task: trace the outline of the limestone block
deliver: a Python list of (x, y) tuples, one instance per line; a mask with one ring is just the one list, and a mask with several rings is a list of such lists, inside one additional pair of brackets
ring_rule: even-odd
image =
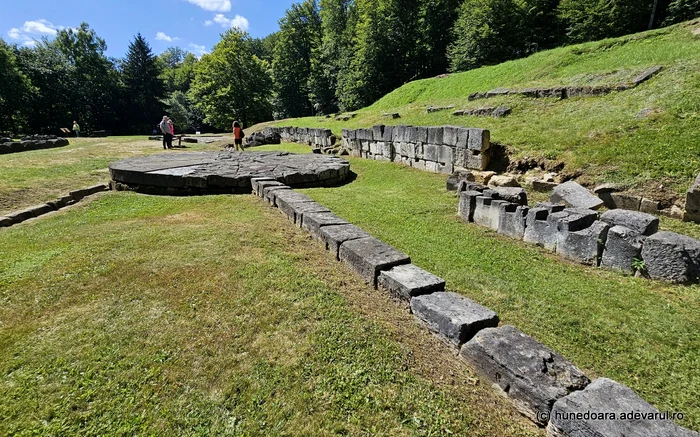
[(641, 204), (641, 197), (628, 194), (620, 193), (616, 193), (612, 192), (614, 193), (610, 193), (610, 198), (616, 209), (617, 208), (635, 211), (639, 211)]
[(470, 171), (466, 170), (457, 170), (448, 177), (446, 185), (446, 189), (449, 191), (456, 191), (461, 181), (474, 181), (474, 176)]
[(439, 162), (438, 161), (438, 146), (434, 144), (425, 144), (423, 147), (423, 158), (427, 161)]
[(638, 234), (648, 236), (658, 232), (659, 223), (659, 219), (652, 215), (640, 212), (618, 209), (605, 212), (601, 216), (601, 220), (613, 226), (621, 225), (627, 228)]
[(438, 163), (438, 172), (440, 173), (447, 174), (451, 174), (454, 170), (454, 165), (450, 163), (446, 164), (442, 164)]
[(339, 249), (343, 242), (357, 239), (369, 237), (370, 235), (357, 226), (350, 224), (344, 225), (330, 225), (321, 227), (319, 231), (320, 239), (326, 243), (326, 249), (332, 252), (337, 260), (340, 260), (339, 253)]
[(426, 161), (421, 159), (416, 159), (412, 161), (411, 162), (411, 166), (420, 170), (426, 170)]
[(557, 232), (557, 236), (556, 253), (561, 256), (586, 265), (598, 266), (603, 250), (610, 226), (606, 223), (601, 221), (595, 221), (590, 227), (577, 231), (563, 231)]
[(527, 205), (528, 201), (527, 199), (527, 195), (524, 189), (515, 187), (490, 187), (490, 189), (498, 193), (498, 197), (503, 200), (521, 205)]
[(617, 225), (610, 228), (605, 245), (601, 261), (601, 266), (618, 269), (626, 273), (634, 273), (633, 265), (634, 259), (641, 259), (641, 249), (645, 238), (636, 232), (624, 226)]
[(700, 241), (687, 236), (666, 231), (662, 231), (648, 237), (644, 242), (641, 253), (647, 272), (652, 279), (659, 279), (677, 283), (697, 283), (700, 272)]
[(393, 267), (389, 270), (380, 272), (378, 280), (379, 286), (389, 292), (392, 296), (405, 301), (410, 301), (412, 297), (444, 290), (445, 286), (445, 280), (412, 264), (404, 264)]
[(388, 142), (392, 142), (393, 140), (393, 126), (384, 126), (382, 138), (382, 141)]
[(424, 322), (431, 331), (439, 335), (447, 344), (459, 348), (466, 342), (472, 339), (476, 333), (485, 328), (492, 328), (498, 325), (499, 319), (495, 312), (461, 295), (451, 292), (439, 292), (415, 297), (411, 299), (411, 311), (419, 319)]
[(536, 244), (544, 247), (551, 248), (556, 244), (556, 228), (553, 229), (550, 225), (548, 219), (551, 209), (544, 207), (536, 207), (529, 210), (526, 219), (526, 227), (523, 239), (526, 242)]
[(696, 178), (694, 182), (688, 190), (686, 194), (686, 203), (685, 208), (686, 210), (682, 220), (687, 221), (692, 221), (700, 223), (700, 173)]
[(519, 205), (515, 203), (503, 203), (499, 211), (498, 233), (510, 236), (510, 237), (518, 239), (523, 239), (526, 227), (526, 219), (529, 208), (528, 206)]
[(291, 207), (292, 211), (294, 211), (294, 222), (297, 226), (301, 227), (304, 220), (304, 216), (309, 213), (315, 213), (330, 212), (330, 210), (324, 206), (315, 202), (300, 202), (296, 203), (285, 204)]
[(500, 210), (501, 205), (509, 202), (489, 198), (482, 195), (477, 197), (473, 218), (473, 222), (490, 228), (497, 231), (499, 226)]
[(343, 242), (340, 247), (339, 258), (346, 263), (359, 275), (368, 283), (372, 285), (376, 288), (378, 275), (380, 271), (389, 269), (397, 265), (406, 264), (410, 263), (410, 259), (408, 255), (373, 237), (369, 237)]
[(488, 184), (489, 186), (498, 187), (520, 187), (520, 185), (514, 177), (506, 175), (495, 175), (489, 180)]
[(437, 160), (440, 163), (444, 165), (453, 165), (454, 153), (454, 149), (449, 146), (441, 145), (437, 147), (438, 151), (438, 155)]
[(651, 214), (658, 214), (661, 209), (661, 202), (645, 198), (642, 198), (639, 210), (644, 213)]
[(76, 200), (79, 200), (90, 195), (100, 192), (109, 190), (109, 187), (105, 184), (97, 184), (92, 186), (82, 189), (71, 191), (68, 194)]
[(251, 178), (251, 181), (252, 193), (257, 195), (260, 196), (261, 190), (260, 184), (263, 182), (271, 182), (275, 181), (276, 182), (273, 178), (267, 177), (263, 177), (259, 178)]
[(630, 388), (606, 378), (598, 378), (581, 391), (576, 391), (557, 400), (554, 404), (550, 414), (550, 421), (547, 427), (547, 435), (553, 437), (700, 437), (698, 433), (679, 426), (641, 398)]
[(554, 190), (550, 198), (551, 202), (556, 203), (562, 202), (574, 208), (598, 209), (603, 205), (603, 201), (591, 193), (585, 188), (579, 184), (573, 181), (569, 181), (557, 186)]
[(410, 129), (410, 136), (408, 141), (414, 143), (426, 143), (427, 141), (428, 127), (415, 126)]
[(5, 216), (12, 221), (12, 224), (20, 223), (29, 219), (35, 217), (33, 208), (28, 208), (21, 210), (11, 212)]
[(392, 137), (391, 141), (395, 143), (399, 143), (404, 142), (404, 134), (406, 127), (405, 125), (397, 125), (393, 127), (392, 133)]
[(383, 141), (384, 139), (384, 125), (374, 125), (371, 130), (372, 130), (372, 134), (374, 142), (375, 141)]
[(291, 191), (291, 188), (285, 185), (271, 185), (263, 187), (263, 196), (265, 200), (269, 202), (273, 206), (277, 206), (276, 200), (276, 196), (278, 192), (287, 191)]
[(301, 227), (309, 231), (316, 239), (322, 239), (320, 232), (322, 227), (333, 225), (339, 225), (348, 224), (348, 222), (341, 218), (329, 212), (321, 212), (317, 213), (313, 212), (306, 212), (302, 214)]
[(474, 151), (468, 151), (465, 155), (465, 167), (472, 169), (485, 170), (488, 166), (489, 160), (489, 156), (485, 153), (481, 153)]
[(468, 222), (474, 222), (474, 213), (476, 206), (476, 198), (482, 196), (482, 192), (470, 190), (469, 191), (460, 192), (460, 197), (458, 209), (458, 215)]
[(469, 143), (470, 129), (467, 128), (463, 128), (459, 127), (461, 128), (457, 128), (457, 142), (456, 147), (462, 149), (467, 149)]
[(549, 192), (555, 189), (559, 184), (558, 184), (554, 182), (549, 182), (541, 180), (535, 180), (532, 182), (532, 186), (535, 191), (542, 192)]
[(551, 213), (548, 217), (547, 220), (554, 225), (557, 231), (562, 231), (573, 232), (582, 230), (592, 225), (598, 218), (597, 212), (591, 210), (579, 208), (565, 208), (563, 211)]
[(431, 172), (438, 173), (439, 171), (438, 163), (435, 161), (430, 161), (426, 159), (425, 164), (425, 170)]
[(490, 130), (471, 128), (469, 132), (467, 148), (471, 150), (480, 152), (484, 152), (490, 148)]
[(451, 126), (443, 126), (443, 144), (449, 146), (457, 146), (458, 135), (459, 127)]
[(583, 389), (590, 381), (585, 374), (562, 356), (523, 333), (513, 326), (506, 325), (498, 328), (487, 328), (480, 331), (461, 348), (460, 356), (473, 367), (503, 395), (509, 397), (519, 411), (533, 421), (546, 426), (547, 420), (537, 413), (549, 412), (556, 401), (573, 391)]
[(438, 145), (443, 145), (443, 132), (444, 128), (442, 126), (438, 126), (434, 127), (428, 127), (427, 143)]

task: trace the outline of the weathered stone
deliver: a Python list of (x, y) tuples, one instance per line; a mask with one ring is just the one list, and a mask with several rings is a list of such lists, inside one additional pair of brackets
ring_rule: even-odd
[(504, 395), (512, 399), (516, 408), (533, 421), (545, 426), (547, 422), (542, 416), (540, 412), (549, 412), (555, 401), (574, 391), (583, 389), (590, 381), (586, 375), (562, 356), (509, 325), (498, 328), (487, 328), (480, 331), (460, 349), (460, 356), (471, 365), (486, 379)]
[(81, 200), (81, 199), (90, 195), (95, 194), (99, 192), (106, 191), (110, 188), (105, 184), (97, 184), (83, 189), (71, 191), (68, 194), (76, 200)]
[(548, 216), (564, 210), (564, 205), (557, 205), (547, 202), (545, 203), (539, 203), (528, 211), (526, 219), (526, 227), (523, 239), (526, 242), (540, 245), (549, 249), (554, 248), (557, 236), (556, 221), (551, 223)]
[(22, 210), (11, 212), (5, 216), (12, 221), (12, 224), (20, 223), (29, 219), (35, 217), (33, 208), (27, 208)]
[(515, 203), (506, 203), (501, 205), (499, 216), (498, 233), (510, 236), (510, 237), (518, 239), (523, 239), (526, 226), (526, 218), (529, 210), (528, 206), (519, 205)]
[(554, 190), (559, 184), (558, 184), (554, 182), (549, 182), (541, 180), (535, 180), (532, 182), (532, 186), (535, 191), (542, 192), (549, 192)]
[(654, 66), (645, 70), (632, 79), (632, 85), (636, 86), (648, 80), (663, 69), (661, 66)]
[(341, 218), (329, 212), (316, 213), (310, 212), (305, 212), (302, 217), (301, 227), (308, 230), (316, 239), (323, 239), (320, 232), (322, 227), (327, 226), (348, 224), (348, 222)]
[(683, 221), (691, 221), (695, 222), (700, 223), (700, 173), (696, 178), (694, 182), (688, 190), (686, 194), (685, 211), (683, 215)]
[(389, 270), (381, 271), (379, 275), (378, 282), (379, 286), (386, 290), (395, 297), (405, 301), (410, 301), (412, 297), (444, 290), (445, 284), (444, 280), (412, 264), (404, 264), (393, 267)]
[(700, 271), (700, 241), (687, 236), (665, 231), (661, 231), (648, 237), (644, 242), (641, 254), (647, 272), (652, 279), (659, 279), (677, 283), (688, 283), (697, 282)]
[(557, 186), (554, 190), (550, 198), (553, 203), (563, 202), (573, 208), (599, 209), (603, 205), (603, 201), (589, 192), (588, 190), (579, 184), (573, 181), (569, 181)]
[(661, 202), (645, 198), (642, 198), (639, 211), (644, 213), (651, 214), (658, 214), (661, 208)]
[(465, 191), (460, 193), (460, 199), (458, 209), (458, 215), (468, 222), (474, 222), (474, 212), (476, 208), (476, 198), (482, 196), (482, 193), (478, 191)]
[(500, 105), (495, 108), (491, 114), (494, 118), (501, 118), (506, 117), (506, 116), (511, 114), (512, 111), (510, 107), (505, 107), (507, 106)]
[(619, 185), (612, 183), (604, 183), (606, 184), (597, 185), (593, 190), (594, 194), (607, 193), (621, 191), (621, 187)]
[(458, 133), (461, 128), (453, 126), (443, 126), (443, 144), (450, 146), (457, 146), (458, 138)]
[(4, 216), (0, 216), (0, 227), (8, 227), (12, 225), (14, 223), (12, 219), (8, 217)]
[(465, 170), (457, 170), (448, 177), (446, 185), (446, 189), (449, 191), (456, 191), (461, 181), (475, 181), (474, 177), (471, 171)]
[(500, 211), (501, 206), (510, 202), (508, 202), (487, 197), (483, 195), (476, 197), (476, 203), (473, 218), (474, 223), (487, 227), (497, 231), (499, 227)]
[(265, 188), (270, 187), (283, 187), (290, 188), (283, 183), (274, 180), (270, 178), (267, 178), (268, 180), (257, 181), (255, 186), (256, 188), (256, 194), (261, 197), (264, 197), (264, 192)]
[(520, 185), (514, 177), (506, 175), (495, 175), (489, 180), (488, 184), (489, 186), (498, 187), (520, 187)]
[(590, 227), (577, 231), (561, 231), (557, 232), (557, 238), (556, 253), (561, 256), (586, 265), (598, 266), (602, 254), (605, 240), (606, 240), (610, 226), (606, 223), (601, 221), (595, 221)]
[(644, 238), (639, 232), (620, 225), (612, 226), (608, 232), (607, 238), (601, 261), (601, 266), (617, 269), (627, 273), (634, 273), (633, 263), (635, 259), (641, 259), (641, 251)]
[(344, 242), (340, 245), (339, 258), (346, 263), (367, 282), (376, 288), (378, 275), (380, 271), (389, 269), (397, 265), (410, 263), (410, 259), (408, 255), (373, 237), (368, 237)]
[(616, 209), (616, 210), (605, 211), (599, 219), (613, 226), (619, 225), (628, 228), (638, 234), (648, 236), (657, 232), (659, 225), (659, 219), (652, 215), (640, 212)]
[(576, 391), (556, 401), (549, 415), (550, 421), (547, 427), (547, 435), (552, 437), (699, 437), (700, 434), (678, 426), (664, 413), (660, 412), (641, 398), (632, 389), (606, 378), (598, 378), (581, 391)]
[(610, 197), (615, 208), (625, 209), (627, 210), (638, 211), (640, 207), (641, 201), (641, 197), (627, 194), (617, 193), (611, 193)]
[(427, 138), (427, 143), (432, 144), (439, 145), (443, 145), (443, 126), (438, 126), (434, 127), (432, 126), (428, 127)]
[(458, 348), (473, 338), (475, 334), (485, 328), (492, 328), (498, 325), (499, 319), (495, 312), (461, 295), (451, 292), (441, 292), (414, 297), (411, 301), (411, 310), (413, 314), (427, 325), (429, 329), (437, 334), (448, 344)]
[(496, 187), (490, 187), (490, 189), (498, 193), (499, 198), (503, 200), (521, 205), (527, 205), (528, 201), (526, 192), (523, 188), (513, 187), (506, 187), (498, 186)]
[(464, 191), (476, 191), (483, 192), (486, 188), (487, 187), (483, 185), (476, 182), (466, 181), (464, 180), (459, 182), (459, 184), (457, 188), (457, 192), (458, 194)]
[(278, 206), (276, 202), (276, 198), (277, 194), (286, 191), (291, 191), (291, 188), (285, 185), (281, 185), (277, 186), (266, 186), (263, 190), (263, 198), (267, 201), (273, 206)]
[(491, 178), (496, 175), (496, 173), (492, 171), (472, 171), (472, 175), (474, 176), (474, 181), (482, 184), (487, 185)]
[(467, 148), (474, 151), (484, 152), (490, 148), (490, 131), (484, 129), (470, 128), (469, 131), (469, 137), (467, 145)]
[(259, 196), (261, 188), (260, 187), (260, 183), (265, 182), (270, 182), (274, 181), (274, 179), (267, 177), (261, 177), (259, 178), (251, 178), (251, 183), (252, 193)]
[[(295, 202), (287, 204), (292, 210), (294, 214), (293, 222), (298, 226), (301, 227), (303, 223), (305, 215), (309, 213), (330, 213), (330, 210), (324, 206), (319, 204), (315, 202)], [(279, 208), (282, 210), (282, 207)]]
[(337, 260), (340, 260), (339, 253), (340, 246), (345, 242), (356, 239), (370, 237), (370, 235), (357, 226), (350, 224), (344, 225), (330, 225), (321, 227), (319, 233), (320, 239), (326, 243), (326, 249), (332, 252)]

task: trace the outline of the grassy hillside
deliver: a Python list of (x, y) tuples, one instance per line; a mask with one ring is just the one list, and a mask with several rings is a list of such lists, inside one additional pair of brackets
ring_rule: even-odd
[[(565, 162), (567, 171), (583, 170), (582, 183), (610, 181), (628, 185), (631, 189), (651, 194), (658, 193), (659, 184), (669, 187), (671, 197), (682, 194), (700, 169), (700, 19), (671, 27), (624, 37), (560, 48), (536, 54), (528, 58), (448, 76), (411, 82), (388, 94), (371, 106), (358, 111), (356, 117), (344, 123), (331, 118), (314, 117), (277, 121), (277, 125), (327, 127), (339, 134), (342, 128), (364, 127), (375, 124), (452, 125), (489, 128), (493, 141), (507, 146), (513, 160), (524, 156), (544, 157)], [(602, 85), (628, 81), (642, 70), (655, 65), (663, 66), (664, 70), (649, 81), (634, 89), (594, 98), (546, 99), (531, 99), (518, 96), (509, 96), (469, 102), (467, 98), (470, 93), (499, 87), (518, 88), (561, 85)], [(514, 113), (503, 119), (451, 115), (452, 110), (426, 114), (427, 106), (455, 105), (455, 110), (501, 104), (510, 105)], [(381, 116), (386, 112), (399, 112), (402, 118), (394, 120)], [(643, 108), (651, 113), (646, 116), (637, 115)]]

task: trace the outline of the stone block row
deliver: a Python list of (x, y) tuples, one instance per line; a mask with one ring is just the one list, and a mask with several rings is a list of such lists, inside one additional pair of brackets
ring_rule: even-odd
[[(593, 382), (579, 369), (559, 354), (512, 326), (499, 326), (499, 319), (496, 313), (464, 296), (446, 290), (444, 280), (412, 264), (408, 255), (377, 239), (332, 213), (311, 199), (269, 178), (253, 178), (251, 182), (253, 193), (278, 206), (289, 219), (309, 232), (332, 252), (337, 260), (345, 262), (366, 282), (384, 290), (399, 301), (408, 303), (414, 316), (445, 343), (457, 351), (460, 358), (471, 366), (501, 394), (509, 399), (520, 412), (537, 424), (546, 427), (550, 436), (695, 436), (699, 434), (680, 427), (670, 420), (657, 420), (661, 413), (638, 396), (630, 389), (612, 380), (601, 378)], [(563, 216), (561, 228), (575, 233), (591, 220), (591, 214), (582, 209)], [(590, 412), (623, 415), (631, 411), (643, 414), (642, 418), (624, 422), (599, 420), (598, 416), (591, 417)], [(649, 232), (654, 224), (630, 221), (629, 217), (606, 217), (610, 222), (623, 223), (640, 232)], [(548, 203), (537, 208), (553, 215), (567, 210)], [(498, 202), (495, 190), (472, 191)], [(528, 212), (519, 212), (523, 221)], [(525, 202), (514, 209), (526, 208)], [(596, 219), (593, 223), (606, 223)], [(461, 200), (471, 199), (464, 195)]]
[(586, 191), (580, 192), (573, 187), (566, 190), (566, 195), (553, 194), (552, 199), (565, 201), (569, 206), (560, 203), (542, 202), (531, 208), (526, 205), (526, 201), (499, 193), (498, 189), (486, 189), (475, 187), (470, 190), (460, 191), (458, 213), (463, 219), (492, 229), (502, 234), (541, 246), (565, 258), (587, 265), (605, 267), (632, 274), (639, 270), (652, 278), (678, 283), (696, 283), (700, 278), (700, 240), (671, 232), (658, 232), (659, 219), (653, 215), (634, 211), (615, 209), (601, 214), (584, 206), (597, 207), (597, 198)]
[(10, 213), (4, 216), (0, 216), (0, 227), (8, 227), (20, 223), (29, 219), (37, 217), (73, 204), (88, 196), (99, 192), (109, 190), (108, 186), (104, 184), (98, 184), (93, 186), (78, 190), (71, 191), (68, 195), (57, 198), (56, 200), (34, 206)]
[(267, 135), (271, 135), (276, 134), (280, 136), (283, 141), (302, 143), (316, 148), (333, 146), (337, 140), (330, 129), (322, 128), (281, 127), (266, 127), (263, 132)]
[(350, 151), (353, 156), (377, 160), (397, 162), (424, 170), (443, 173), (451, 173), (458, 167), (483, 170), (488, 166), (490, 157), (490, 130), (449, 126), (411, 126), (403, 125), (391, 126), (377, 125), (366, 129), (343, 129), (342, 146)]
[(0, 138), (0, 154), (6, 154), (25, 151), (44, 149), (67, 146), (69, 143), (68, 139), (51, 135), (41, 136), (37, 135), (23, 138), (21, 141), (14, 141), (10, 138)]

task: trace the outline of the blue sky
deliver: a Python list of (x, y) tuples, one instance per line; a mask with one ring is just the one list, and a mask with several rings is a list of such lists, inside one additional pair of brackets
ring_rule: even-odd
[(88, 0), (29, 0), (21, 1), (3, 0), (0, 9), (0, 33), (5, 42), (30, 45), (45, 36), (51, 38), (58, 29), (76, 27), (82, 22), (87, 22), (107, 44), (107, 56), (119, 58), (124, 57), (129, 43), (138, 31), (144, 36), (156, 55), (171, 46), (179, 46), (198, 55), (209, 51), (226, 29), (236, 26), (248, 31), (254, 37), (264, 37), (278, 29), (278, 21), (294, 1), (287, 0), (127, 0), (112, 2)]

